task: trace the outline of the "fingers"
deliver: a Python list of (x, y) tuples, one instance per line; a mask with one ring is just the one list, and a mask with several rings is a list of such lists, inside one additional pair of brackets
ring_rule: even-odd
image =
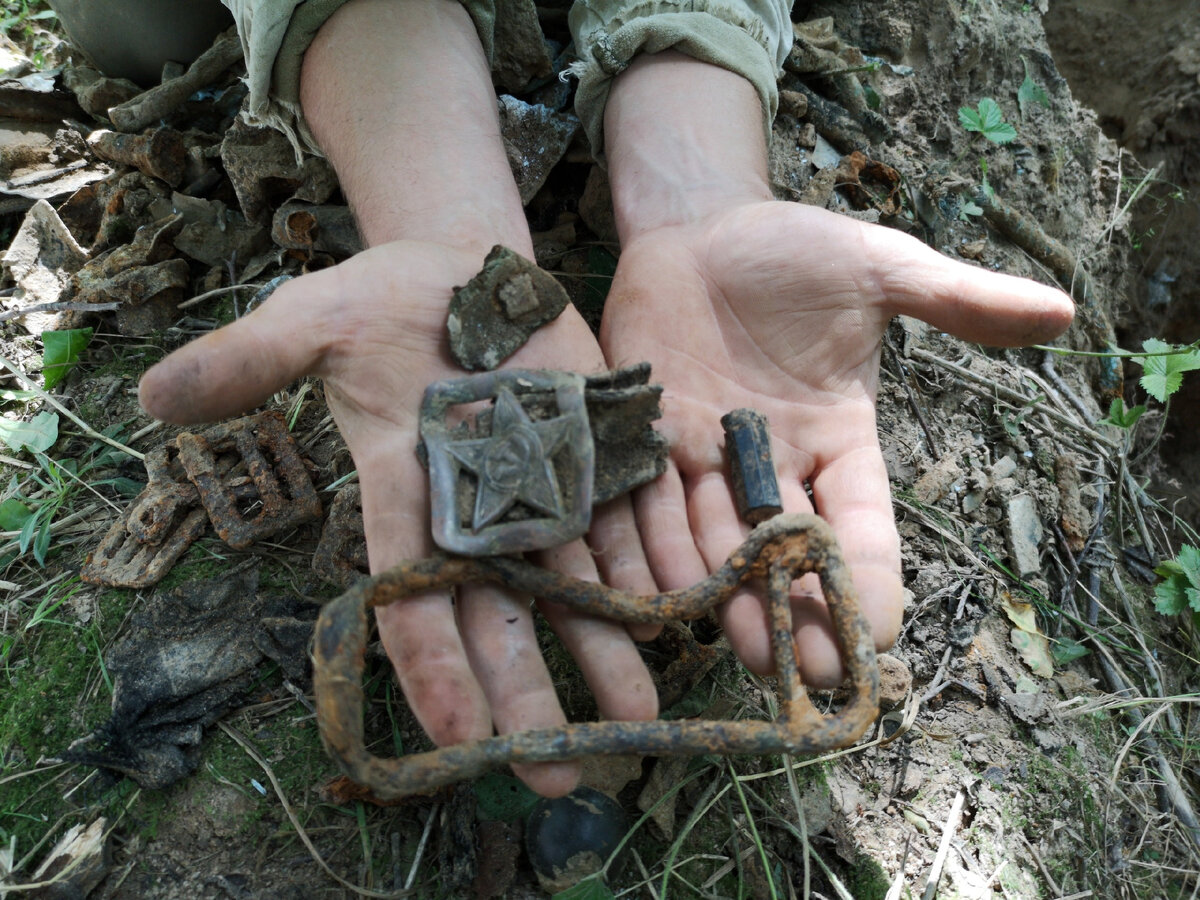
[[(594, 510), (588, 540), (597, 568), (604, 583), (619, 590), (641, 596), (656, 594), (658, 589), (645, 555), (631, 504), (628, 498), (618, 498)], [(641, 623), (626, 623), (626, 629), (635, 641), (650, 641), (661, 631), (661, 624)]]
[[(833, 527), (856, 589), (860, 609), (870, 625), (877, 651), (890, 647), (899, 631), (903, 614), (903, 587), (900, 574), (901, 558), (899, 537), (895, 525), (886, 470), (877, 442), (847, 451), (817, 470), (810, 480), (818, 513)], [(797, 644), (806, 683), (823, 688), (839, 684), (844, 674), (825, 603), (806, 598), (794, 609)]]
[[(560, 604), (538, 601), (538, 607), (577, 663), (594, 695), (601, 715), (606, 719), (627, 721), (655, 719), (658, 712), (657, 694), (649, 674), (628, 633), (620, 623), (574, 611)], [(598, 576), (591, 555), (581, 540), (538, 554), (540, 565), (586, 581), (598, 581)]]
[(214, 421), (241, 413), (266, 401), (273, 393), (317, 367), (327, 333), (316, 316), (316, 306), (307, 302), (307, 290), (296, 281), (282, 285), (261, 307), (232, 324), (187, 344), (147, 371), (140, 382), (139, 399), (143, 408), (156, 419), (182, 424)]
[(871, 272), (891, 313), (913, 316), (964, 339), (994, 346), (1020, 346), (1052, 340), (1068, 328), (1074, 315), (1074, 303), (1059, 289), (1022, 278), (998, 273), (950, 259), (912, 237), (888, 228), (868, 228), (863, 231), (864, 248)]
[[(491, 715), (487, 699), (470, 667), (449, 595), (441, 592), (408, 597), (376, 610), (380, 636), (413, 713), (434, 742), (440, 746), (492, 735)], [(407, 558), (418, 558), (429, 553), (425, 492), (412, 489), (426, 478), (405, 435), (380, 426), (366, 428), (358, 421), (348, 431), (355, 437), (350, 445), (362, 484), (363, 516), (372, 572), (380, 572)], [(330, 405), (340, 424), (348, 418), (345, 400), (335, 391), (330, 394)]]
[[(459, 590), (459, 621), (468, 658), (491, 708), (496, 731), (501, 734), (565, 724), (566, 718), (560, 706), (548, 671), (539, 652), (528, 600), (490, 588), (468, 587)], [(514, 772), (536, 792), (547, 797), (561, 796), (569, 792), (579, 780), (580, 764), (576, 762), (513, 765)]]
[[(744, 540), (749, 529), (740, 520), (729, 488), (722, 474), (720, 478), (701, 479), (691, 493), (689, 504), (698, 528), (697, 538), (710, 570), (715, 571)], [(740, 590), (732, 599), (718, 608), (717, 615), (735, 653), (753, 673), (764, 675), (774, 672), (775, 662), (764, 604), (759, 594)], [(800, 478), (792, 476), (781, 480), (780, 489), (784, 510), (790, 512), (812, 512)]]

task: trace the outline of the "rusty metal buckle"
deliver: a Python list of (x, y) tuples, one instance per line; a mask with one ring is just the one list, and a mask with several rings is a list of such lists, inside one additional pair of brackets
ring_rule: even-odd
[[(434, 543), (446, 551), (472, 556), (486, 556), (557, 547), (585, 534), (590, 524), (594, 470), (594, 448), (584, 400), (585, 378), (575, 373), (525, 370), (504, 370), (433, 383), (426, 390), (421, 407), (420, 428), (428, 458)], [(494, 398), (494, 406), (478, 416), (475, 430), (448, 425), (447, 414), (451, 407), (473, 403)], [(553, 393), (558, 415), (533, 420), (519, 398), (532, 392)]]
[[(643, 598), (539, 568), (520, 559), (444, 557), (410, 561), (360, 583), (323, 608), (314, 638), (314, 683), (320, 732), (326, 747), (346, 775), (385, 800), (426, 792), (506, 764), (558, 761), (594, 755), (625, 754), (669, 755), (815, 753), (849, 745), (862, 735), (877, 715), (879, 679), (871, 631), (860, 611), (851, 578), (828, 524), (814, 515), (783, 514), (759, 525), (718, 571), (694, 587)], [(703, 721), (591, 722), (503, 735), (392, 759), (371, 756), (364, 744), (362, 675), (368, 629), (366, 611), (418, 593), (466, 583), (491, 583), (626, 623), (697, 617), (728, 598), (751, 578), (765, 581), (771, 638), (781, 698), (780, 715), (773, 721)], [(837, 715), (826, 717), (812, 705), (798, 676), (789, 597), (792, 581), (809, 571), (817, 573), (831, 614), (842, 660), (851, 680), (848, 702)]]
[(110, 528), (99, 545), (87, 558), (79, 575), (85, 582), (132, 588), (144, 588), (157, 583), (206, 529), (208, 516), (200, 506), (196, 488), (186, 480), (172, 447), (165, 446), (148, 453), (144, 461), (148, 475), (148, 485)]
[[(180, 433), (176, 440), (181, 462), (220, 537), (234, 549), (244, 549), (257, 541), (299, 524), (321, 518), (322, 508), (309, 475), (281, 416), (273, 411), (214, 426), (200, 434)], [(219, 455), (232, 453), (245, 464), (254, 497), (239, 496), (238, 486), (226, 483)], [(246, 506), (249, 499), (261, 504), (253, 518), (239, 510), (239, 499)]]

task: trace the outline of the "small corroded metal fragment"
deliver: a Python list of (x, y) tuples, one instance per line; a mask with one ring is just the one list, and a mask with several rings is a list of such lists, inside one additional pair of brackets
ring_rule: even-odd
[(721, 420), (726, 439), (726, 454), (728, 458), (732, 485), (740, 516), (749, 524), (756, 525), (782, 512), (782, 502), (770, 448), (770, 437), (766, 418), (754, 409), (741, 408), (724, 415)]
[(165, 445), (148, 454), (145, 463), (149, 479), (147, 486), (110, 528), (99, 545), (87, 558), (80, 572), (81, 579), (87, 582), (132, 588), (148, 587), (158, 582), (206, 529), (208, 517), (201, 507), (195, 487), (187, 481), (171, 447)]
[[(244, 549), (254, 542), (305, 522), (320, 519), (322, 507), (303, 462), (281, 416), (273, 411), (214, 426), (199, 435), (183, 432), (176, 438), (180, 459), (188, 477), (198, 490), (200, 498), (217, 532), (234, 549)], [(233, 454), (244, 464), (254, 495), (252, 503), (238, 497), (236, 487), (223, 477), (218, 459), (221, 454)]]
[[(523, 370), (508, 370), (431, 384), (425, 392), (419, 423), (429, 465), (433, 539), (440, 548), (474, 557), (557, 547), (585, 534), (591, 519), (594, 464), (594, 449), (584, 401), (584, 377), (573, 373)], [(450, 409), (494, 398), (487, 430), (454, 428), (447, 422)], [(518, 400), (521, 394), (537, 391), (554, 397), (554, 408), (543, 418), (532, 418)]]
[(362, 517), (362, 492), (359, 484), (353, 482), (340, 489), (333, 500), (317, 547), (313, 557), (312, 567), (315, 572), (331, 582), (349, 587), (370, 573)]
[(533, 262), (500, 245), (496, 245), (486, 257), (482, 270), (464, 286), (455, 288), (449, 307), (447, 325), (452, 355), (460, 365), (471, 371), (492, 370), (519, 349), (537, 328), (557, 317), (570, 301), (567, 293), (554, 277), (540, 268)]
[[(878, 711), (879, 678), (871, 629), (859, 609), (851, 577), (827, 523), (813, 515), (780, 515), (757, 527), (717, 572), (693, 587), (643, 598), (543, 569), (512, 557), (472, 558), (445, 556), (407, 562), (358, 584), (323, 608), (314, 638), (314, 683), (319, 724), (324, 744), (344, 773), (384, 800), (417, 793), (476, 776), (499, 765), (567, 760), (594, 755), (622, 754), (669, 755), (815, 753), (849, 745), (866, 731)], [(416, 594), (468, 583), (495, 584), (590, 613), (627, 622), (652, 622), (695, 617), (724, 601), (751, 579), (765, 584), (781, 712), (776, 720), (714, 721), (590, 722), (502, 735), (393, 759), (373, 757), (364, 745), (362, 680), (367, 636), (367, 610)], [(818, 575), (850, 684), (846, 705), (834, 716), (825, 716), (812, 705), (800, 680), (794, 645), (789, 594), (793, 580), (810, 571)]]

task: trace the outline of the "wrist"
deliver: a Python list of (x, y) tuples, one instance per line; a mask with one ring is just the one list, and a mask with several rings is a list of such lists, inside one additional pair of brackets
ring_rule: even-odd
[(367, 246), (405, 239), (424, 240), (485, 253), (494, 243), (502, 243), (531, 256), (528, 226), (500, 137), (497, 106), (487, 61), (471, 19), (460, 4), (451, 0), (409, 0), (403, 4), (380, 0), (353, 0), (340, 8), (322, 27), (304, 57), (301, 73), (301, 103), (312, 132), (335, 169)]
[(638, 57), (614, 82), (605, 112), (606, 149), (618, 232), (623, 242), (653, 228), (697, 222), (733, 206), (772, 199), (767, 174), (766, 146), (759, 97), (750, 82), (735, 73), (672, 51)]

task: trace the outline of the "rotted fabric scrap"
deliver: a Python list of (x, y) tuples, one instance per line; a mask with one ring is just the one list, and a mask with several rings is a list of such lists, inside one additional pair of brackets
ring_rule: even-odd
[(129, 776), (145, 788), (164, 788), (196, 769), (204, 730), (246, 700), (246, 692), (258, 676), (260, 665), (268, 659), (278, 664), (289, 678), (305, 686), (309, 680), (307, 646), (318, 609), (315, 603), (294, 595), (263, 595), (258, 592), (258, 568), (253, 566), (218, 580), (197, 580), (156, 595), (131, 621), (129, 635), (107, 654), (104, 662), (113, 681), (112, 713), (108, 721), (61, 753), (61, 760), (98, 766)]

